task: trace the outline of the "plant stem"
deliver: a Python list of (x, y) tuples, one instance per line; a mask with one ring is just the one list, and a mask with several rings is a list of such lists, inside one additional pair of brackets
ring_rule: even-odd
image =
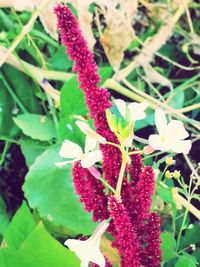
[(21, 32), (16, 38), (9, 49), (7, 51), (1, 59), (0, 62), (0, 66), (2, 66), (6, 60), (9, 55), (13, 52), (22, 40), (29, 32), (32, 28), (34, 24), (34, 23), (40, 14), (40, 13), (50, 1), (51, 0), (45, 0), (47, 1), (43, 1), (36, 11), (34, 11), (32, 16), (28, 23), (24, 26), (23, 27)]
[(120, 145), (116, 144), (112, 142), (106, 142), (107, 145), (110, 145), (115, 147), (121, 150), (121, 149)]
[(6, 80), (5, 77), (4, 78), (0, 72), (0, 78), (2, 81), (7, 90), (13, 99), (17, 104), (22, 111), (23, 113), (27, 113), (28, 112), (27, 110), (21, 102), (20, 100), (14, 92)]
[(122, 155), (122, 162), (120, 171), (119, 176), (117, 183), (116, 190), (116, 194), (115, 194), (118, 200), (119, 199), (121, 198), (121, 191), (124, 175), (126, 167), (127, 162), (127, 158), (128, 154), (124, 149), (125, 148), (121, 149)]
[(190, 202), (188, 199), (188, 207), (186, 209), (183, 219), (180, 230), (178, 235), (177, 242), (177, 247), (176, 248), (177, 252), (178, 252), (180, 241), (181, 236), (182, 234), (183, 228), (185, 224), (187, 217), (188, 213), (188, 209)]
[(100, 176), (100, 181), (109, 189), (115, 194), (116, 194), (116, 190), (105, 180), (101, 177)]
[(10, 142), (6, 141), (4, 147), (1, 157), (0, 164), (0, 166), (3, 164), (8, 150), (10, 146)]

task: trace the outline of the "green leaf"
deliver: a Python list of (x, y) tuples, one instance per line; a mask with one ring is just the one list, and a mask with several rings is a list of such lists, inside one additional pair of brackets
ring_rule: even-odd
[(5, 64), (2, 68), (3, 69), (3, 73), (5, 76), (7, 80), (13, 91), (16, 95), (20, 101), (27, 110), (28, 112), (33, 113), (42, 113), (42, 110), (39, 104), (38, 100), (35, 95), (36, 87), (33, 81), (24, 74), (13, 67), (9, 65)]
[(112, 72), (113, 74), (113, 70), (112, 67), (108, 66), (103, 66), (105, 67), (100, 67), (99, 72), (100, 77), (101, 75), (101, 80), (99, 84), (99, 86), (102, 86), (109, 77), (110, 79)]
[(59, 136), (61, 140), (62, 141), (66, 139), (76, 143), (83, 148), (84, 148), (85, 139), (85, 135), (83, 134), (79, 128), (75, 123), (75, 120), (69, 119), (66, 117), (64, 117), (60, 119), (59, 124)]
[(7, 228), (9, 224), (9, 216), (6, 211), (6, 206), (2, 197), (0, 195), (0, 234), (3, 235)]
[(170, 104), (168, 105), (176, 109), (182, 108), (184, 103), (185, 95), (184, 97), (184, 92), (181, 90), (176, 90), (178, 91), (173, 91), (173, 95), (168, 104)]
[(35, 114), (25, 113), (27, 114), (17, 115), (19, 116), (13, 118), (14, 121), (19, 128), (23, 131), (25, 135), (29, 136), (34, 139), (37, 139), (42, 141), (46, 141), (50, 140), (56, 136), (56, 132), (55, 127), (52, 121), (46, 116)]
[(147, 126), (151, 125), (152, 127), (155, 123), (154, 115), (155, 117), (154, 111), (150, 110), (152, 109), (148, 109), (144, 112), (146, 113), (146, 118), (142, 120), (137, 121), (135, 122), (134, 131), (137, 131), (141, 129), (146, 127)]
[(38, 209), (40, 216), (48, 220), (53, 224), (63, 226), (69, 229), (72, 233), (77, 234), (82, 233), (85, 235), (91, 234), (95, 227), (95, 225), (92, 221), (91, 215), (85, 212), (81, 203), (79, 202), (78, 197), (74, 192), (71, 174), (71, 166), (69, 165), (59, 169), (54, 163), (62, 160), (58, 155), (58, 149), (49, 149), (36, 159), (26, 176), (23, 188), (25, 195), (28, 200), (31, 207)]
[(41, 222), (30, 234), (27, 239), (26, 239), (18, 250), (8, 249), (0, 249), (0, 266), (3, 267), (62, 267), (64, 266), (69, 267), (79, 267), (80, 263), (79, 259), (73, 253), (63, 246), (57, 241), (45, 230), (45, 229)]
[(20, 208), (14, 216), (6, 231), (4, 236), (4, 240), (6, 243), (8, 247), (15, 248), (15, 249), (19, 247), (21, 244), (33, 230), (36, 227), (35, 222), (30, 211), (25, 202), (24, 201), (22, 205)]
[(161, 244), (162, 256), (163, 261), (168, 261), (176, 256), (176, 251), (175, 253), (176, 246), (176, 242), (172, 234), (167, 232), (165, 232), (161, 234), (161, 238), (162, 242)]
[(26, 164), (29, 167), (33, 164), (36, 158), (43, 153), (45, 149), (41, 147), (43, 143), (42, 143), (38, 141), (28, 140), (22, 140), (21, 143), (20, 147), (23, 154), (25, 158)]
[(52, 68), (54, 70), (64, 70), (64, 71), (68, 70), (72, 67), (73, 63), (73, 62), (69, 60), (68, 55), (66, 53), (66, 48), (63, 46), (59, 46), (59, 47), (48, 62), (49, 65), (50, 63), (50, 68)]
[(198, 248), (192, 253), (192, 257), (193, 255), (197, 260), (199, 264), (200, 262), (200, 248)]
[(12, 119), (13, 115), (12, 112), (14, 107), (14, 103), (12, 99), (6, 90), (3, 84), (0, 79), (0, 135), (4, 136), (8, 135), (12, 136), (16, 134), (18, 130), (16, 129), (18, 129), (14, 123)]
[(184, 255), (180, 256), (178, 260), (175, 265), (175, 267), (195, 267), (197, 262), (196, 261), (195, 257), (194, 257), (191, 255), (187, 253), (184, 253)]
[(181, 239), (180, 246), (181, 249), (185, 248), (191, 245), (191, 244), (195, 244), (200, 242), (200, 238), (199, 234), (200, 232), (200, 228), (197, 224), (195, 225), (191, 225), (186, 229), (185, 234)]
[(70, 251), (63, 246), (57, 241), (51, 237), (45, 229), (41, 222), (34, 231), (30, 235), (25, 241), (17, 254), (17, 262), (18, 262), (17, 266), (22, 267), (47, 267), (45, 266), (52, 267), (60, 267), (64, 266), (69, 267), (80, 267), (80, 262), (73, 252)]
[(87, 107), (85, 103), (85, 100), (83, 92), (79, 88), (79, 84), (77, 80), (77, 76), (74, 76), (66, 82), (65, 83), (62, 88), (61, 91), (60, 104), (61, 112), (62, 116), (67, 116), (68, 118), (72, 118), (73, 115), (84, 115), (88, 113), (88, 111)]

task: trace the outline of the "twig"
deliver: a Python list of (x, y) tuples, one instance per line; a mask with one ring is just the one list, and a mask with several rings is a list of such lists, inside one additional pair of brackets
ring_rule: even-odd
[(25, 35), (29, 33), (29, 32), (32, 28), (34, 24), (34, 23), (40, 14), (40, 13), (51, 0), (47, 0), (43, 2), (42, 3), (38, 8), (38, 9), (34, 11), (32, 16), (28, 23), (24, 26), (23, 27), (21, 32), (16, 38), (13, 42), (11, 46), (0, 60), (0, 68), (6, 61), (6, 60), (8, 57), (16, 48), (25, 36)]

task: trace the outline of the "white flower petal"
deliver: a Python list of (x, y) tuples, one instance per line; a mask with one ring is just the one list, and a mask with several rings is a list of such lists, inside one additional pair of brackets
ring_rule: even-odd
[(122, 116), (125, 118), (126, 116), (126, 105), (125, 101), (124, 101), (120, 99), (115, 99), (114, 102), (116, 104), (117, 108)]
[(160, 135), (164, 135), (166, 133), (167, 121), (165, 114), (163, 111), (164, 110), (162, 110), (158, 108), (158, 109), (155, 110), (155, 121), (156, 127)]
[(130, 117), (131, 121), (141, 120), (147, 117), (146, 116), (146, 115), (144, 111), (147, 107), (149, 105), (145, 102), (139, 103), (135, 102), (128, 104), (128, 108), (130, 112)]
[(66, 139), (63, 143), (59, 152), (59, 155), (64, 158), (79, 158), (83, 152), (82, 151), (81, 147), (75, 143), (71, 141), (67, 140)]
[(88, 134), (86, 133), (91, 130), (91, 129), (87, 123), (88, 122), (81, 121), (79, 120), (75, 122), (75, 123), (84, 134)]
[(91, 136), (86, 135), (85, 142), (85, 153), (87, 153), (95, 148), (97, 144), (97, 141), (93, 138), (89, 137)]
[(162, 139), (160, 136), (161, 135), (154, 134), (152, 135), (150, 135), (149, 138), (149, 144), (153, 149), (157, 150), (166, 151), (170, 149), (169, 146), (169, 144), (163, 140)]
[(83, 168), (88, 168), (94, 165), (94, 164), (102, 159), (102, 152), (99, 150), (94, 151), (90, 152), (86, 154), (85, 153), (81, 160), (81, 164)]
[(171, 120), (167, 126), (166, 133), (166, 135), (171, 137), (175, 139), (175, 138), (178, 139), (184, 139), (188, 137), (189, 135), (187, 131), (185, 130), (184, 125), (182, 121), (172, 120)]
[(102, 221), (93, 234), (90, 238), (84, 241), (71, 239), (66, 240), (64, 244), (69, 247), (70, 250), (74, 252), (81, 261), (81, 267), (83, 267), (87, 266), (91, 262), (96, 264), (100, 266), (101, 267), (105, 267), (106, 262), (104, 257), (100, 250), (100, 241), (103, 234), (105, 232), (109, 225), (105, 219), (104, 221)]
[(177, 153), (181, 153), (188, 154), (191, 148), (192, 144), (190, 140), (174, 140), (173, 144), (172, 142), (171, 145), (171, 150)]
[(89, 126), (87, 123), (88, 122), (80, 121), (79, 120), (75, 122), (76, 124), (82, 132), (86, 135), (87, 135), (96, 140), (100, 143), (104, 144), (106, 143), (106, 139), (97, 133), (91, 128)]
[(83, 261), (82, 260), (81, 265), (80, 267), (88, 267), (89, 262), (87, 261)]
[(79, 159), (74, 159), (74, 160), (59, 162), (55, 162), (55, 165), (58, 167), (62, 167), (68, 164), (76, 161), (77, 160)]

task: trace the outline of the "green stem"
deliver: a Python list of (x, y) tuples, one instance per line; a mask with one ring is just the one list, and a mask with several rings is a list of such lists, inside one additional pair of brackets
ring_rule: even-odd
[(116, 194), (115, 194), (118, 200), (119, 198), (120, 200), (121, 195), (121, 191), (123, 180), (124, 175), (126, 167), (127, 161), (127, 156), (128, 156), (127, 152), (123, 149), (123, 151), (121, 148), (122, 154), (122, 162), (120, 171), (119, 176), (117, 183), (116, 190)]
[[(187, 218), (188, 212), (188, 208), (187, 208), (184, 215), (180, 230), (178, 235), (177, 242), (177, 248), (176, 246), (177, 252), (178, 252), (180, 241), (181, 236), (183, 231), (183, 228), (185, 224)], [(188, 205), (189, 207), (190, 200), (188, 200)]]
[(13, 99), (17, 104), (22, 111), (23, 113), (27, 113), (28, 112), (27, 110), (21, 102), (20, 100), (14, 92), (6, 80), (4, 76), (3, 78), (3, 76), (0, 72), (0, 78), (2, 81), (7, 90)]
[(110, 142), (106, 142), (107, 145), (111, 145), (121, 150), (121, 149), (120, 145)]
[(8, 150), (10, 146), (10, 142), (6, 141), (4, 147), (1, 157), (0, 164), (0, 166), (3, 164)]
[(4, 141), (16, 144), (18, 145), (27, 144), (29, 147), (39, 149), (46, 149), (53, 148), (58, 146), (58, 144), (54, 144), (47, 146), (42, 145), (38, 145), (27, 143), (27, 142), (22, 140), (21, 142), (7, 137), (5, 136), (0, 136), (0, 140), (3, 141)]
[(45, 34), (37, 30), (33, 29), (30, 31), (31, 36), (34, 37), (41, 39), (42, 39), (48, 43), (56, 48), (60, 47), (59, 46), (59, 44), (55, 41), (49, 37)]
[(114, 188), (105, 180), (101, 177), (100, 176), (100, 180), (105, 186), (106, 187), (111, 190), (115, 195), (116, 193), (116, 192)]

